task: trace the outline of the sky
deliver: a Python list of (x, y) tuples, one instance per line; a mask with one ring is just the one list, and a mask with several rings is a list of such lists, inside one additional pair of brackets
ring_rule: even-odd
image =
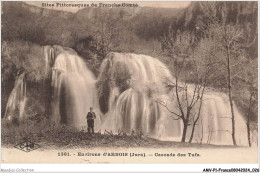
[[(187, 7), (190, 3), (190, 1), (128, 1), (128, 3), (136, 3), (140, 6), (145, 7), (155, 7), (172, 8), (182, 8)], [(82, 2), (68, 1), (64, 1), (64, 3), (77, 3), (75, 4), (82, 3), (89, 3), (87, 4), (96, 3), (107, 3), (105, 4), (112, 3), (121, 3), (124, 1), (86, 1)], [(61, 10), (73, 12), (76, 12), (82, 8), (72, 7), (59, 7), (53, 6), (55, 7), (43, 7), (46, 8), (57, 10)], [(28, 1), (26, 3), (40, 7), (42, 7), (42, 3), (54, 4), (57, 2), (55, 1), (38, 2), (36, 1)], [(60, 0), (59, 3), (61, 3)], [(124, 2), (126, 2), (125, 0)]]

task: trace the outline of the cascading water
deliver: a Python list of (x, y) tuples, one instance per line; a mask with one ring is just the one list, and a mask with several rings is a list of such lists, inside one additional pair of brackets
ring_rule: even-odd
[(88, 70), (84, 62), (81, 58), (74, 54), (65, 53), (61, 53), (56, 57), (55, 62), (52, 68), (52, 83), (51, 83), (53, 91), (52, 102), (52, 111), (53, 119), (57, 122), (63, 123), (73, 127), (80, 130), (86, 125), (86, 116), (88, 111), (90, 107), (93, 107), (97, 115), (97, 119), (95, 123), (97, 129), (100, 123), (99, 108), (97, 103), (95, 87), (95, 78), (91, 71)]
[[(176, 101), (176, 97), (169, 88), (169, 81), (175, 80), (166, 66), (157, 59), (144, 55), (116, 53), (109, 53), (101, 65), (100, 72), (97, 82), (91, 71), (88, 70), (83, 60), (73, 50), (59, 46), (44, 46), (46, 65), (46, 77), (51, 76), (51, 112), (53, 119), (57, 122), (66, 124), (80, 130), (86, 126), (86, 115), (90, 107), (94, 107), (97, 117), (95, 124), (95, 130), (111, 130), (116, 133), (119, 129), (130, 134), (132, 130), (138, 132), (142, 132), (153, 137), (163, 140), (171, 140), (180, 141), (182, 136), (183, 124), (181, 120), (177, 120), (167, 109), (159, 104), (158, 99), (168, 103), (168, 108), (178, 113), (178, 107)], [(197, 123), (194, 134), (193, 141), (198, 143), (225, 144), (232, 145), (231, 130), (231, 116), (229, 103), (227, 95), (222, 93), (207, 90), (204, 94), (204, 99), (201, 111), (201, 116)], [(26, 89), (25, 74), (23, 73), (17, 77), (14, 88), (9, 97), (6, 108), (5, 117), (10, 120), (16, 118), (22, 121), (27, 98), (26, 95)], [(247, 133), (245, 121), (235, 105), (234, 107), (235, 115), (236, 141), (238, 145), (247, 145)], [(191, 134), (192, 126), (188, 126), (186, 141), (188, 140)], [(188, 90), (190, 98), (192, 95), (194, 85), (189, 85)], [(197, 103), (191, 113), (196, 113), (199, 106)], [(98, 110), (101, 110), (105, 115), (101, 117), (102, 113)]]
[[(101, 72), (97, 83), (99, 100), (102, 112), (106, 113), (102, 129), (115, 131), (122, 130), (129, 133), (133, 130), (137, 133), (141, 131), (154, 137), (164, 140), (176, 140), (180, 142), (183, 128), (182, 120), (174, 120), (178, 117), (173, 117), (166, 108), (155, 102), (159, 99), (168, 103), (170, 109), (178, 112), (178, 109), (174, 94), (169, 91), (167, 87), (169, 83), (168, 82), (174, 80), (170, 72), (166, 66), (157, 59), (143, 55), (115, 53), (109, 53), (101, 66)], [(202, 106), (201, 115), (194, 132), (193, 142), (201, 143), (222, 144), (228, 144), (232, 145), (231, 130), (231, 116), (228, 98), (225, 94), (210, 91), (206, 91), (204, 95), (204, 101)], [(246, 145), (246, 125), (244, 120), (235, 105), (235, 117), (236, 137), (238, 145)], [(186, 141), (190, 136), (192, 126), (188, 126)], [(191, 98), (193, 90), (191, 84), (188, 91)], [(193, 110), (196, 114), (198, 103)], [(109, 104), (102, 104), (107, 102)]]
[(65, 52), (70, 54), (77, 55), (77, 54), (74, 50), (70, 48), (64, 47), (58, 45), (54, 45), (52, 46), (43, 46), (43, 50), (45, 58), (45, 69), (46, 75), (48, 75), (54, 65), (56, 57), (61, 53), (65, 53)]
[[(228, 144), (232, 145), (233, 143), (231, 135), (232, 129), (231, 114), (228, 95), (227, 94), (210, 91), (205, 93), (204, 98), (202, 109), (200, 122), (196, 128), (195, 134), (194, 141), (198, 141), (202, 140), (202, 143), (223, 144)], [(235, 133), (237, 144), (242, 145), (248, 145), (247, 140), (247, 130), (245, 121), (242, 116), (234, 103), (235, 125)]]
[[(168, 93), (167, 84), (172, 77), (166, 66), (157, 59), (148, 56), (131, 54), (110, 53), (101, 65), (101, 73), (98, 81), (105, 81), (108, 77), (110, 82), (108, 86), (110, 89), (104, 88), (102, 83), (98, 89), (103, 95), (104, 90), (110, 91), (109, 98), (106, 98), (109, 100), (107, 118), (104, 123), (102, 128), (108, 130), (118, 131), (119, 129), (129, 133), (133, 130), (137, 132), (143, 131), (147, 134), (156, 134), (161, 127), (159, 123), (167, 112), (164, 112), (157, 102), (153, 99), (154, 95), (158, 96), (163, 95)], [(178, 136), (181, 132), (176, 130), (172, 132), (172, 136)], [(180, 127), (180, 122), (175, 122), (173, 123), (176, 127)], [(104, 98), (100, 95), (102, 100), (99, 102), (104, 102)]]
[(45, 70), (46, 76), (49, 72), (49, 71), (53, 65), (55, 60), (55, 52), (53, 47), (51, 46), (43, 46), (43, 48), (45, 59)]
[(20, 73), (17, 77), (16, 82), (15, 80), (15, 85), (8, 99), (7, 106), (6, 104), (5, 118), (11, 121), (15, 120), (22, 121), (24, 117), (24, 110), (26, 103), (27, 99), (26, 94), (26, 88), (25, 73)]
[[(223, 93), (212, 91), (212, 89), (208, 89), (208, 90), (204, 92), (203, 101), (200, 114), (200, 118), (196, 124), (194, 133), (193, 138), (193, 142), (198, 143), (218, 144), (223, 145), (232, 145), (233, 143), (231, 134), (232, 132), (231, 111), (230, 110), (229, 99), (227, 95)], [(242, 115), (234, 103), (235, 123), (235, 134), (236, 140), (238, 145), (248, 145), (247, 140), (247, 129), (245, 121)], [(161, 100), (168, 103), (170, 109), (180, 114), (175, 93), (168, 93), (172, 97), (165, 96), (159, 100)], [(187, 130), (186, 141), (188, 141), (191, 135), (193, 123), (198, 114), (200, 104), (198, 101), (192, 109), (191, 113), (191, 117), (189, 121), (190, 125)], [(165, 130), (163, 131), (168, 131), (168, 134), (162, 135), (161, 138), (163, 140), (176, 140), (180, 141), (182, 136), (175, 138), (171, 138), (170, 132), (177, 129), (173, 126), (161, 126)], [(188, 97), (189, 103), (192, 99), (194, 90), (194, 86), (190, 84), (188, 87)], [(165, 117), (166, 119), (161, 121), (171, 123), (176, 120), (170, 119), (170, 120)], [(182, 131), (183, 127), (182, 120), (177, 120), (181, 122), (180, 131)], [(180, 95), (181, 98), (185, 97), (182, 92)], [(182, 104), (184, 105), (186, 100), (182, 100)], [(177, 118), (176, 116), (173, 117)]]

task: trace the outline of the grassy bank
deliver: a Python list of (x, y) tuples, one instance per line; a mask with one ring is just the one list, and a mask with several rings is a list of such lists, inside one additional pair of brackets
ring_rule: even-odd
[(2, 119), (2, 146), (7, 147), (12, 147), (26, 140), (39, 144), (42, 147), (47, 149), (50, 148), (52, 149), (57, 148), (83, 148), (106, 147), (124, 147), (128, 148), (133, 147), (158, 148), (172, 147), (175, 148), (185, 148), (190, 147), (197, 148), (234, 147), (232, 146), (220, 146), (205, 144), (195, 144), (167, 141), (161, 141), (143, 135), (139, 133), (133, 132), (131, 134), (127, 134), (120, 132), (112, 133), (107, 131), (103, 133), (99, 132), (93, 134), (82, 131), (73, 131), (68, 127), (60, 125), (55, 124), (48, 119), (47, 118), (39, 120), (31, 119), (19, 124), (12, 124)]

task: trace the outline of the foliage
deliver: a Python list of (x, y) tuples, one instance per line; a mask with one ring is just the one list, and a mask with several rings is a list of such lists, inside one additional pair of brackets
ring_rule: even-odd
[(112, 77), (114, 80), (115, 86), (118, 86), (119, 88), (119, 92), (121, 93), (130, 87), (129, 84), (129, 80), (131, 79), (131, 75), (129, 70), (127, 66), (123, 63), (121, 62), (117, 62), (119, 63), (116, 63), (114, 68), (117, 69), (112, 73), (113, 77)]
[[(16, 42), (2, 42), (2, 62), (9, 65), (6, 67), (2, 67), (2, 72), (3, 76), (9, 76), (11, 75), (16, 76), (15, 72), (21, 71), (25, 72), (27, 74), (27, 78), (29, 81), (33, 81), (38, 82), (43, 80), (44, 78), (44, 70), (45, 70), (43, 65), (44, 63), (44, 57), (43, 52), (41, 47), (35, 44), (28, 42), (18, 41), (14, 41)], [(16, 69), (11, 72), (10, 71), (10, 67), (12, 67)], [(12, 73), (13, 71), (13, 74), (9, 74)]]
[[(43, 99), (45, 95), (45, 90), (41, 88), (43, 83), (45, 79), (45, 66), (42, 64), (45, 64), (44, 59), (43, 52), (41, 47), (35, 44), (29, 42), (17, 41), (13, 42), (2, 42), (2, 80), (1, 78), (2, 85), (2, 89), (1, 87), (2, 93), (2, 107), (5, 108), (8, 98), (14, 86), (15, 81), (18, 76), (21, 72), (24, 72), (26, 76), (26, 81), (30, 84), (27, 90), (29, 95), (38, 94), (37, 98), (36, 96), (31, 98), (34, 99), (28, 108), (28, 109), (35, 109), (36, 112), (42, 112), (42, 105), (37, 101)], [(5, 109), (1, 110), (2, 117), (4, 114)], [(36, 93), (31, 90), (38, 90)]]
[[(123, 147), (130, 148), (137, 147), (177, 147), (175, 148), (184, 147), (193, 147), (200, 148), (203, 146), (199, 144), (192, 144), (186, 143), (161, 141), (142, 135), (142, 133), (133, 131), (131, 134), (127, 134), (121, 131), (116, 132), (106, 131), (101, 133), (99, 130), (96, 134), (91, 134), (84, 131), (76, 131), (66, 126), (56, 124), (49, 119), (44, 115), (38, 115), (26, 120), (18, 125), (18, 126), (9, 122), (2, 120), (1, 124), (2, 128), (1, 132), (2, 138), (1, 137), (2, 146), (8, 147), (12, 147), (22, 142), (27, 140), (32, 141), (40, 145), (43, 149), (64, 148), (82, 148), (105, 147), (116, 147), (114, 148)], [(228, 146), (219, 146), (204, 144), (203, 147), (209, 148), (218, 147), (222, 148)]]

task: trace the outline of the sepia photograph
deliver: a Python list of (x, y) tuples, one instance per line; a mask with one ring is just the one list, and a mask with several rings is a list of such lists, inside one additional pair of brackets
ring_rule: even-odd
[[(104, 1), (27, 1), (1, 1), (1, 163), (169, 163), (203, 163), (258, 163), (258, 1)], [(258, 172), (259, 168), (244, 168), (248, 171)]]

